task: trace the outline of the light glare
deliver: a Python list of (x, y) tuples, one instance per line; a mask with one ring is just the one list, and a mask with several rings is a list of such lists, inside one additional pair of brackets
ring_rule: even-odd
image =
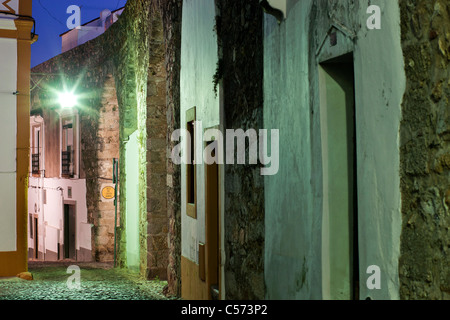
[(77, 102), (77, 97), (71, 92), (65, 92), (59, 94), (59, 104), (60, 104), (62, 108), (72, 108), (76, 106)]

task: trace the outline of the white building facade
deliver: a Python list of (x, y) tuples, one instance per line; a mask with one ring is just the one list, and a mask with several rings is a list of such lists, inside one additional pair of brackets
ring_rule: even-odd
[[(78, 114), (76, 110), (65, 110), (58, 113), (52, 113), (54, 117), (44, 116), (40, 114), (33, 114), (30, 119), (30, 143), (31, 149), (28, 206), (29, 216), (28, 227), (28, 254), (30, 259), (53, 261), (67, 259), (82, 261), (88, 261), (92, 260), (91, 249), (91, 225), (87, 221), (86, 188), (86, 179), (80, 179), (80, 138)], [(44, 118), (53, 123), (59, 123), (55, 126), (46, 125)]]
[(97, 37), (102, 34), (113, 24), (118, 20), (124, 9), (123, 7), (112, 12), (107, 9), (103, 10), (100, 14), (100, 17), (82, 25), (66, 32), (60, 35), (62, 42), (62, 51), (63, 53), (72, 49), (80, 45)]

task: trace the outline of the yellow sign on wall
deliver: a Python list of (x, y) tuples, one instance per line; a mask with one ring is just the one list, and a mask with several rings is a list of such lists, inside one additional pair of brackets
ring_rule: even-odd
[(114, 199), (115, 197), (115, 191), (114, 187), (108, 186), (107, 186), (103, 188), (101, 193), (103, 198), (109, 200)]

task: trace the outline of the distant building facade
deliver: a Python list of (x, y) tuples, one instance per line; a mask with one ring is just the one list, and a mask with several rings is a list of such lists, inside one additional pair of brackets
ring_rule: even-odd
[[(52, 70), (44, 63), (32, 69), (33, 85), (30, 124), (30, 146), (28, 204), (28, 259), (51, 261), (68, 259), (79, 261), (113, 261), (116, 235), (114, 225), (120, 211), (115, 205), (114, 199), (113, 168), (113, 161), (119, 158), (119, 112), (114, 79), (109, 75), (99, 90), (101, 104), (98, 122), (94, 130), (89, 117), (83, 116), (82, 112), (83, 106), (78, 104), (71, 108), (63, 108), (57, 99), (59, 92), (55, 92), (58, 80), (65, 82), (64, 70), (60, 70), (58, 75), (52, 74)], [(123, 8), (112, 13), (108, 10), (102, 11), (101, 17), (63, 35), (62, 51), (67, 52), (101, 34), (117, 21)], [(72, 90), (59, 86), (58, 91)], [(97, 192), (92, 192), (88, 185), (93, 186)], [(93, 135), (98, 139), (94, 142), (93, 137), (87, 135)], [(95, 177), (90, 173), (95, 171)]]
[(30, 121), (30, 139), (31, 150), (28, 205), (29, 209), (29, 233), (28, 238), (29, 258), (50, 261), (69, 259), (81, 261), (91, 261), (91, 226), (87, 222), (86, 189), (86, 182), (80, 171), (80, 127), (78, 113), (74, 110), (39, 110), (33, 109)]
[[(38, 215), (37, 222), (30, 217), (29, 244), (30, 258), (42, 256), (52, 247), (44, 259), (66, 259), (68, 251), (70, 259), (84, 259), (88, 256), (97, 261), (111, 261), (116, 258), (117, 265), (139, 273), (149, 279), (167, 279), (168, 253), (168, 236), (166, 176), (166, 148), (167, 120), (164, 115), (166, 104), (166, 76), (162, 21), (161, 16), (150, 16), (151, 6), (142, 1), (131, 1), (119, 20), (110, 27), (103, 35), (63, 53), (33, 68), (33, 79), (31, 123), (43, 124), (46, 142), (41, 142), (45, 146), (44, 155), (35, 156), (35, 172), (39, 168), (37, 158), (41, 157), (45, 165), (44, 171), (34, 177), (30, 169), (30, 194), (34, 194), (29, 204), (30, 216)], [(80, 101), (72, 111), (61, 108), (56, 99), (57, 91), (75, 89)], [(117, 205), (104, 197), (104, 186), (116, 187), (118, 199)], [(119, 159), (118, 183), (113, 186), (113, 159)], [(33, 248), (33, 221), (38, 224), (38, 244)], [(47, 205), (41, 202), (43, 190), (41, 186), (47, 187)], [(66, 176), (62, 174), (73, 167), (79, 174)], [(73, 115), (78, 123), (66, 122), (66, 117)], [(55, 155), (49, 165), (49, 152)], [(71, 219), (75, 221), (75, 228), (70, 227)], [(135, 25), (130, 28), (126, 27), (131, 22)], [(48, 234), (52, 235), (47, 239), (41, 239)], [(71, 230), (75, 230), (75, 236), (70, 235)], [(50, 193), (54, 199), (49, 203)], [(49, 172), (50, 167), (54, 167), (53, 173)], [(71, 198), (67, 190), (72, 189)], [(30, 157), (30, 167), (34, 160)]]
[(63, 53), (72, 49), (97, 37), (102, 34), (113, 24), (118, 20), (124, 9), (125, 8), (121, 8), (111, 12), (110, 10), (106, 9), (100, 13), (100, 17), (93, 20), (73, 29), (66, 32), (60, 35), (62, 42), (62, 51)]
[[(118, 109), (113, 80), (110, 78), (103, 88), (102, 96), (103, 108), (97, 133), (102, 144), (96, 145), (84, 137), (84, 131), (89, 130), (90, 124), (85, 122), (79, 111), (79, 106), (69, 109), (61, 108), (56, 101), (40, 100), (41, 89), (34, 89), (30, 122), (30, 143), (31, 149), (28, 200), (28, 253), (29, 259), (37, 260), (54, 261), (67, 259), (79, 261), (114, 261), (114, 228), (115, 212), (114, 199), (101, 193), (107, 187), (113, 188), (113, 160), (119, 157), (118, 140)], [(86, 171), (92, 169), (86, 166), (85, 157), (91, 158), (94, 152), (96, 157), (87, 162), (99, 168), (98, 177), (87, 182)], [(87, 183), (95, 184), (99, 192), (94, 194), (88, 192)], [(36, 67), (41, 75), (45, 69), (41, 65)], [(93, 213), (92, 202), (97, 209)], [(95, 222), (90, 218), (96, 216)], [(43, 81), (42, 85), (49, 85)]]
[(0, 104), (2, 108), (2, 115), (0, 119), (0, 145), (2, 149), (0, 159), (0, 276), (14, 276), (21, 272), (27, 271), (27, 240), (24, 227), (27, 220), (27, 208), (26, 204), (27, 194), (27, 181), (29, 145), (29, 116), (30, 70), (31, 44), (38, 39), (34, 32), (34, 20), (32, 16), (32, 0), (27, 0), (0, 1)]

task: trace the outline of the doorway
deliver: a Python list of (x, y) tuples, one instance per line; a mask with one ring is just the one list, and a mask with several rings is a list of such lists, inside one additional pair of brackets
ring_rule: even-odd
[[(219, 166), (216, 162), (212, 164), (206, 165), (206, 239), (207, 261), (207, 287), (209, 291), (208, 295), (210, 300), (220, 300), (221, 285), (220, 276), (220, 232), (219, 181)], [(215, 158), (216, 147), (211, 153), (211, 157)], [(210, 145), (218, 142), (209, 142), (208, 145)]]
[(39, 258), (39, 249), (38, 244), (39, 246), (38, 237), (38, 217), (33, 217), (32, 220), (33, 222), (31, 227), (32, 229), (32, 234), (34, 238), (34, 259), (38, 260)]
[(75, 212), (76, 214), (75, 205), (68, 204), (64, 204), (64, 259), (71, 259), (75, 260), (76, 258), (75, 242), (76, 240), (75, 234), (76, 230), (76, 219)]
[(322, 253), (323, 269), (323, 290), (325, 299), (338, 300), (344, 300), (359, 299), (359, 278), (357, 180), (355, 102), (353, 54), (348, 54), (321, 64), (319, 70), (320, 83), (322, 150), (323, 172), (323, 249)]

